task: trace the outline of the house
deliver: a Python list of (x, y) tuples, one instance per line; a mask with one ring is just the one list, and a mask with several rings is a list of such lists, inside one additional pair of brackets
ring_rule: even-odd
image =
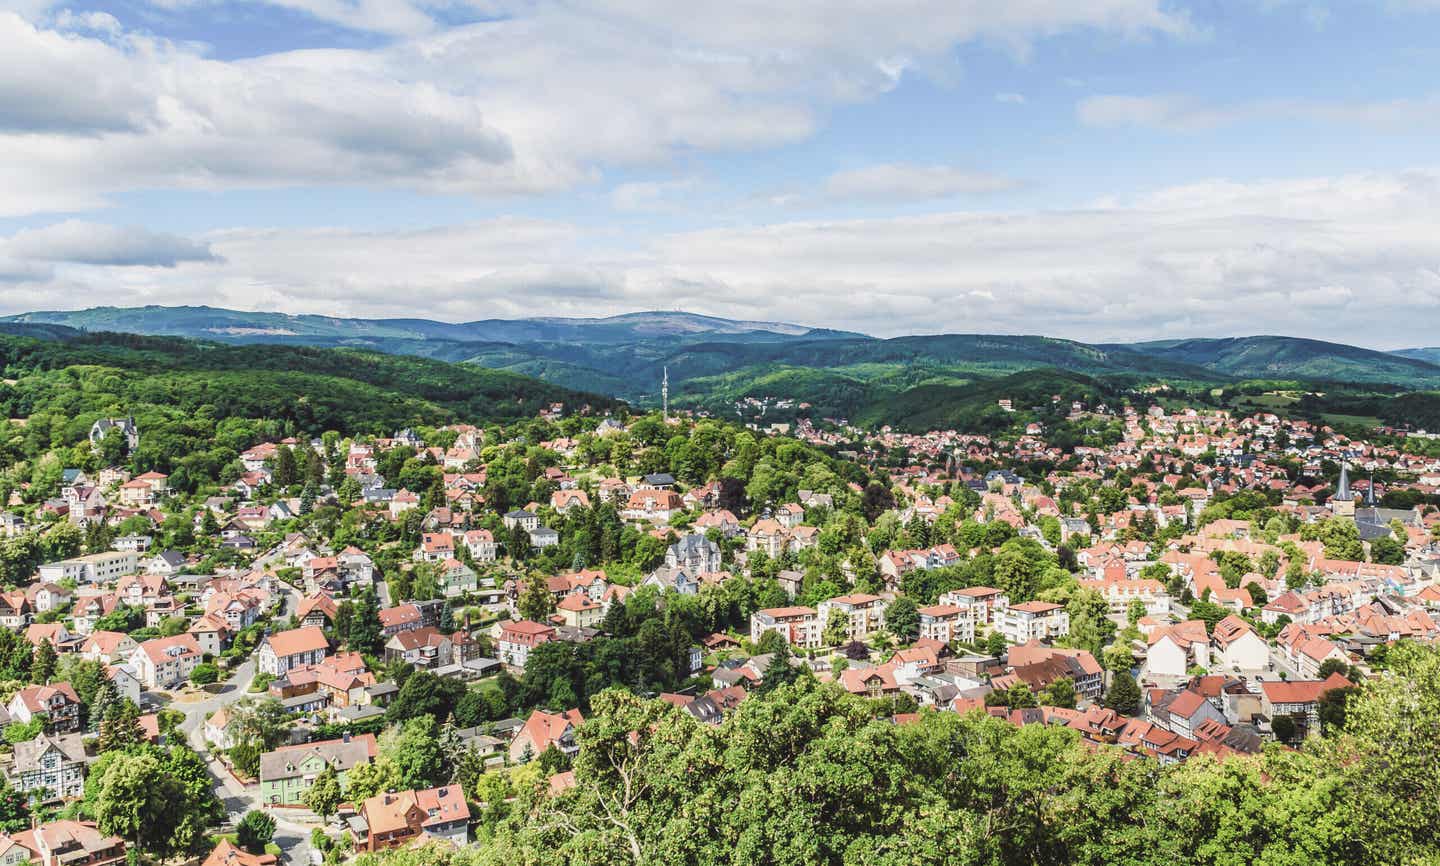
[(505, 514), (502, 518), (502, 522), (506, 529), (511, 530), (519, 529), (528, 533), (539, 527), (539, 516), (533, 512), (522, 510), (514, 510)]
[(382, 636), (388, 637), (401, 632), (423, 627), (423, 615), (419, 607), (412, 603), (404, 603), (393, 607), (380, 609), (377, 614), (381, 627)]
[(559, 544), (559, 535), (557, 531), (547, 526), (538, 526), (528, 531), (529, 542), (534, 549), (545, 549)]
[(442, 562), (455, 556), (455, 538), (447, 532), (428, 532), (422, 534), (421, 543), (414, 553), (414, 559), (418, 561), (431, 562)]
[(130, 656), (130, 666), (135, 669), (137, 680), (147, 688), (172, 688), (186, 682), (195, 666), (203, 659), (203, 651), (194, 637), (186, 633), (171, 637), (150, 639), (139, 644)]
[(6, 705), (11, 721), (27, 724), (34, 718), (41, 717), (45, 719), (46, 730), (58, 733), (72, 733), (80, 731), (80, 700), (69, 682), (60, 682), (52, 685), (31, 685), (17, 691)]
[(491, 532), (485, 529), (473, 529), (465, 532), (463, 536), (463, 541), (470, 553), (473, 560), (477, 562), (493, 562), (497, 557), (498, 546)]
[(124, 632), (97, 630), (91, 632), (81, 644), (80, 651), (84, 658), (109, 664), (127, 660), (136, 648), (138, 644)]
[(766, 632), (773, 631), (779, 634), (792, 646), (802, 648), (816, 648), (821, 645), (823, 625), (815, 609), (803, 605), (759, 610), (752, 614), (750, 624), (750, 639), (757, 643)]
[(27, 598), (33, 611), (38, 614), (46, 613), (63, 607), (72, 600), (73, 594), (69, 589), (54, 583), (42, 582), (26, 587), (25, 592)]
[(642, 488), (630, 494), (624, 507), (620, 512), (620, 518), (630, 521), (646, 521), (657, 524), (667, 524), (671, 517), (683, 509), (683, 502), (679, 494), (673, 490)]
[(89, 440), (92, 448), (98, 452), (107, 435), (113, 430), (123, 439), (127, 452), (132, 451), (138, 446), (139, 438), (139, 431), (132, 416), (123, 418), (100, 418), (93, 423), (89, 433)]
[(551, 496), (551, 506), (558, 514), (565, 515), (576, 509), (590, 508), (590, 504), (587, 492), (577, 489), (561, 489), (553, 492)]
[(384, 647), (384, 658), (387, 663), (402, 660), (414, 666), (433, 669), (461, 662), (478, 654), (469, 635), (461, 630), (447, 635), (434, 626), (397, 633), (387, 641)]
[(1024, 682), (1037, 692), (1045, 688), (1058, 679), (1067, 678), (1071, 680), (1077, 694), (1092, 700), (1099, 700), (1104, 688), (1104, 671), (1092, 654), (1085, 650), (1053, 647), (1033, 641), (1011, 647), (1007, 656), (1008, 666), (1007, 673), (992, 678), (991, 684), (996, 689), (1005, 689), (1018, 682)]
[(222, 706), (210, 715), (205, 721), (202, 732), (205, 742), (217, 749), (227, 750), (235, 745), (233, 720), (226, 705)]
[(13, 630), (24, 628), (30, 621), (32, 609), (24, 591), (18, 590), (7, 593), (0, 593), (0, 626)]
[(10, 783), (15, 790), (29, 795), (32, 804), (80, 798), (84, 795), (84, 781), (89, 760), (80, 733), (58, 735), (42, 734), (31, 740), (15, 744), (13, 761), (9, 769)]
[(1269, 645), (1246, 621), (1232, 614), (1219, 621), (1215, 626), (1211, 638), (1213, 662), (1231, 670), (1257, 671), (1270, 669)]
[(439, 568), (437, 575), (438, 587), (442, 595), (448, 598), (453, 598), (476, 591), (478, 587), (478, 578), (476, 572), (458, 559), (451, 558), (444, 561)]
[(672, 543), (666, 553), (665, 565), (669, 568), (683, 568), (693, 574), (721, 571), (722, 567), (722, 555), (719, 546), (701, 533), (689, 533)]
[(1202, 694), (1189, 688), (1168, 690), (1160, 689), (1149, 689), (1145, 698), (1147, 716), (1167, 730), (1188, 738), (1195, 738), (1197, 732), (1206, 721), (1222, 723), (1226, 721), (1222, 711)]
[(242, 848), (237, 847), (227, 839), (222, 838), (200, 866), (275, 866), (277, 859), (274, 854), (253, 854)]
[(497, 645), (500, 661), (506, 665), (523, 670), (531, 650), (542, 643), (555, 639), (556, 633), (553, 627), (527, 620), (506, 622), (502, 624)]
[(971, 644), (975, 638), (975, 625), (971, 609), (947, 604), (936, 604), (919, 608), (919, 638), (937, 641), (943, 644), (950, 644), (953, 640)]
[[(14, 848), (8, 848), (0, 840), (0, 862), (7, 866), (29, 863), (38, 866), (119, 866), (127, 861), (126, 845), (121, 838), (101, 833), (94, 823), (70, 820), (54, 820), (31, 829), (13, 834), (7, 840)], [(17, 856), (17, 850), (23, 853), (23, 857)]]
[(552, 745), (568, 756), (572, 756), (580, 750), (574, 733), (585, 720), (578, 709), (572, 709), (561, 713), (551, 713), (540, 710), (533, 711), (511, 741), (508, 751), (510, 760), (515, 763), (523, 763), (537, 757)]
[(315, 627), (302, 627), (266, 636), (256, 651), (257, 671), (279, 677), (293, 668), (319, 663), (329, 653), (329, 644), (322, 630)]
[(641, 586), (654, 586), (662, 590), (672, 590), (681, 595), (694, 595), (699, 592), (700, 584), (697, 575), (684, 568), (673, 568), (661, 566), (648, 576)]
[(1063, 606), (1047, 602), (1031, 601), (1007, 607), (997, 618), (996, 628), (1010, 643), (1021, 644), (1036, 640), (1044, 640), (1068, 635), (1070, 617)]
[(138, 568), (138, 554), (134, 551), (107, 551), (39, 565), (39, 576), (42, 581), (61, 584), (68, 579), (76, 584), (106, 584), (111, 583), (126, 575), (135, 573)]
[(1332, 673), (1326, 680), (1316, 680), (1264, 681), (1260, 683), (1262, 694), (1262, 713), (1273, 722), (1279, 715), (1290, 715), (1306, 732), (1318, 732), (1319, 727), (1318, 706), (1320, 698), (1331, 689), (1347, 688), (1355, 685), (1340, 673)]
[(568, 594), (556, 605), (556, 614), (562, 618), (566, 625), (582, 628), (598, 628), (603, 620), (605, 613), (605, 605), (592, 600), (586, 594), (577, 592)]
[(1150, 676), (1183, 677), (1192, 666), (1207, 667), (1210, 663), (1210, 641), (1204, 621), (1190, 620), (1170, 626), (1157, 626), (1150, 632), (1144, 670)]
[(296, 616), (302, 627), (313, 627), (324, 628), (334, 622), (339, 612), (339, 605), (329, 593), (321, 592), (302, 599), (297, 607)]
[(870, 635), (884, 628), (884, 609), (882, 600), (877, 596), (861, 593), (855, 593), (826, 600), (819, 603), (818, 616), (822, 631), (829, 622), (832, 612), (838, 612), (846, 618), (846, 641), (865, 641)]
[(327, 766), (333, 770), (343, 786), (348, 773), (353, 767), (373, 761), (377, 753), (377, 741), (372, 733), (357, 736), (281, 747), (261, 756), (259, 769), (260, 781), (260, 802), (266, 805), (301, 805), (305, 794), (319, 775)]
[(462, 787), (456, 783), (438, 788), (379, 793), (363, 801), (349, 823), (356, 850), (372, 852), (417, 842), (445, 841), (459, 847), (467, 844), (470, 813)]
[(1002, 590), (991, 587), (978, 586), (946, 592), (937, 599), (940, 604), (952, 605), (970, 610), (972, 618), (977, 625), (992, 623), (1009, 605), (1008, 595)]
[(898, 695), (901, 690), (895, 676), (894, 667), (890, 664), (865, 668), (848, 668), (841, 672), (839, 679), (843, 688), (852, 694), (870, 698), (880, 698)]

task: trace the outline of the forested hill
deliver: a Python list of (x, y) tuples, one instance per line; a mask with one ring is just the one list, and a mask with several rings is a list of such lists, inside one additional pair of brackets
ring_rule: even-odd
[(31, 457), (84, 443), (92, 422), (101, 417), (134, 415), (142, 433), (135, 459), (138, 468), (181, 473), (181, 489), (191, 475), (211, 479), (262, 427), (265, 435), (317, 436), (328, 430), (388, 435), (398, 428), (461, 421), (478, 424), (531, 417), (551, 403), (563, 403), (570, 413), (587, 406), (596, 413), (624, 409), (614, 398), (579, 392), (509, 372), (368, 351), (267, 345), (231, 346), (172, 338), (100, 333), (55, 340), (0, 335), (0, 363), (4, 368), (0, 405), (11, 422), (3, 447), (11, 458)]

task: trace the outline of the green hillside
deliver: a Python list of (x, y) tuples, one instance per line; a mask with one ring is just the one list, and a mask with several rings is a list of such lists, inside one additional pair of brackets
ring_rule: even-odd
[(1201, 367), (1218, 373), (1245, 378), (1295, 378), (1319, 381), (1394, 383), (1415, 387), (1440, 387), (1440, 366), (1418, 359), (1346, 345), (1307, 339), (1277, 336), (1255, 336), (1240, 338), (1204, 339), (1139, 343), (1128, 346), (1133, 350), (1161, 360)]
[(0, 383), (0, 405), (8, 418), (29, 420), (11, 425), (8, 434), (22, 439), (11, 452), (30, 453), (83, 444), (94, 419), (133, 414), (142, 429), (138, 465), (168, 471), (184, 468), (188, 479), (214, 478), (258, 428), (272, 435), (317, 436), (330, 429), (386, 435), (401, 427), (462, 421), (476, 423), (533, 417), (543, 407), (559, 401), (575, 412), (587, 405), (597, 412), (624, 408), (610, 397), (581, 393), (508, 372), (359, 350), (280, 346), (230, 346), (171, 338), (99, 333), (61, 341), (0, 336), (0, 364), (5, 382)]
[[(1072, 372), (1052, 369), (1039, 369), (965, 384), (923, 385), (878, 400), (856, 411), (853, 421), (870, 426), (888, 425), (908, 430), (957, 429), (979, 433), (996, 433), (1011, 429), (1020, 422), (1064, 414), (1076, 399), (1091, 406), (1118, 397), (1118, 388), (1103, 381)], [(1009, 413), (998, 405), (1001, 399), (1011, 400), (1014, 411)]]

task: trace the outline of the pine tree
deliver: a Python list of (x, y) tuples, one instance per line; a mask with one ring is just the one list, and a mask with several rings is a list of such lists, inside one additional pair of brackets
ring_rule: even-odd
[(33, 656), (30, 673), (31, 681), (36, 684), (48, 684), (55, 673), (57, 661), (57, 656), (54, 646), (48, 641), (41, 641)]
[(107, 711), (107, 716), (102, 724), (99, 739), (99, 752), (104, 752), (125, 750), (144, 741), (144, 735), (139, 723), (139, 708), (132, 702), (127, 699), (115, 701)]

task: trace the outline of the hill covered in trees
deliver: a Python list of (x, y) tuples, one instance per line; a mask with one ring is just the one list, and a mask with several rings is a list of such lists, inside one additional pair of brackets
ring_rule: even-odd
[(401, 427), (464, 421), (477, 424), (530, 417), (552, 403), (564, 403), (571, 412), (587, 407), (596, 412), (624, 409), (614, 398), (578, 392), (513, 373), (360, 350), (261, 345), (231, 346), (173, 338), (80, 333), (59, 341), (0, 335), (0, 411), (12, 420), (0, 446), (10, 461), (39, 457), (52, 449), (87, 448), (91, 424), (101, 417), (134, 417), (142, 435), (133, 459), (138, 470), (155, 469), (172, 474), (172, 484), (182, 489), (202, 479), (213, 479), (238, 451), (268, 436), (314, 437), (330, 429), (386, 435)]

